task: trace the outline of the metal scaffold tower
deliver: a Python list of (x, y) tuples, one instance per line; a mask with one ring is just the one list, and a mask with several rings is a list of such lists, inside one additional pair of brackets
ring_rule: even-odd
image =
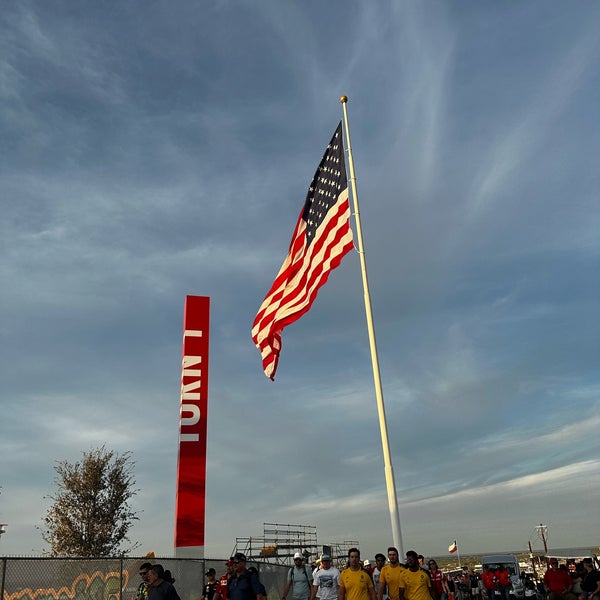
[(308, 564), (315, 561), (323, 553), (329, 553), (336, 564), (346, 561), (348, 549), (358, 545), (358, 541), (348, 541), (319, 545), (317, 537), (317, 527), (312, 525), (303, 525), (268, 523), (263, 523), (263, 536), (241, 537), (236, 538), (236, 544), (233, 552), (243, 552), (250, 561), (259, 562), (266, 562), (284, 565), (293, 564), (293, 555), (298, 552), (302, 553)]

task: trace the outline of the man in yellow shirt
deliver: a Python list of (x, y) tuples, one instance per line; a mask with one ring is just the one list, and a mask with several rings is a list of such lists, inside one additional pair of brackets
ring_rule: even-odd
[(389, 563), (382, 567), (379, 579), (378, 600), (383, 600), (387, 588), (387, 594), (390, 600), (398, 600), (399, 589), (402, 571), (406, 570), (399, 562), (399, 557), (398, 550), (394, 547), (388, 547), (388, 559)]
[(399, 600), (438, 600), (438, 595), (436, 589), (432, 587), (431, 580), (427, 572), (420, 568), (418, 560), (418, 554), (411, 550), (406, 553), (406, 563), (407, 569), (403, 569), (399, 590)]
[(369, 574), (361, 568), (360, 559), (360, 551), (356, 548), (351, 548), (348, 552), (348, 560), (349, 564), (348, 568), (344, 569), (340, 575), (340, 581), (338, 591), (338, 600), (376, 600), (373, 583)]

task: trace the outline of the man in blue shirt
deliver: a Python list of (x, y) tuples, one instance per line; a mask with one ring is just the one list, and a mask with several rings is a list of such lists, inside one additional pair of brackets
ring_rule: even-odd
[(165, 573), (164, 568), (159, 563), (151, 567), (148, 571), (147, 579), (148, 589), (148, 600), (180, 600), (180, 599), (173, 585), (164, 579)]
[(246, 557), (243, 553), (239, 552), (233, 556), (234, 567), (234, 571), (228, 582), (228, 589), (227, 596), (228, 600), (261, 600), (266, 599), (266, 590), (263, 584), (259, 580), (257, 575), (248, 571), (246, 567)]

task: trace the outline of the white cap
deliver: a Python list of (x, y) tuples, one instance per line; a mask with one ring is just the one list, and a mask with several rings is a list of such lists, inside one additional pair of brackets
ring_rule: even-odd
[(370, 561), (367, 559), (365, 559), (363, 563), (364, 566), (370, 566)]
[(297, 552), (294, 555), (294, 560), (300, 558), (298, 559), (302, 559), (304, 558), (302, 554), (303, 553)]

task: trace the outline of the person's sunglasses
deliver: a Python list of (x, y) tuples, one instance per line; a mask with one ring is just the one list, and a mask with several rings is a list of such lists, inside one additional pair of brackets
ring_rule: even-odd
[(148, 574), (148, 571), (143, 571), (145, 572), (139, 572), (139, 575), (143, 577), (144, 576)]

